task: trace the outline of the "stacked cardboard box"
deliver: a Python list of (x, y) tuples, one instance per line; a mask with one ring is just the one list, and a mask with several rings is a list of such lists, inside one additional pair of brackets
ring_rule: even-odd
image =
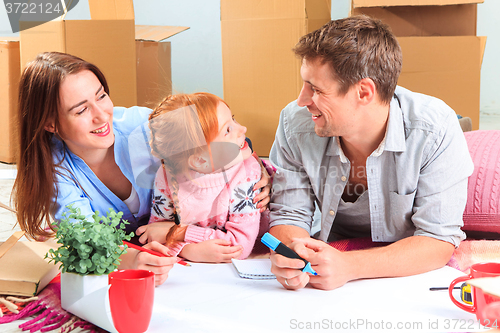
[(18, 84), (20, 77), (20, 57), (19, 38), (15, 37), (8, 38), (0, 38), (0, 161), (8, 163), (15, 163), (16, 156), (15, 152), (17, 143), (16, 128), (18, 93)]
[[(135, 26), (132, 0), (112, 0), (108, 1), (88, 0), (92, 20), (67, 20), (63, 17), (20, 32), (20, 38), (0, 38), (0, 136), (0, 162), (15, 163), (17, 137), (15, 136), (16, 124), (18, 84), (22, 68), (40, 52), (51, 51), (65, 52), (82, 58), (97, 65), (105, 74), (110, 90), (110, 94), (115, 105), (128, 107), (136, 105), (152, 107), (164, 96), (170, 94), (172, 89), (170, 43), (161, 41), (189, 28), (186, 27), (152, 26)], [(22, 29), (24, 22), (19, 22)]]
[(172, 93), (171, 68), (171, 43), (162, 41), (189, 28), (186, 27), (168, 26), (158, 26), (136, 25), (135, 28), (137, 72), (137, 105), (153, 108), (158, 105), (161, 100)]
[(398, 84), (411, 90), (437, 97), (443, 100), (459, 114), (472, 119), (473, 129), (479, 129), (480, 87), (480, 71), (486, 38), (476, 36), (477, 4), (484, 0), (352, 0), (352, 15), (363, 14), (378, 18), (389, 25), (397, 36), (403, 52), (403, 68)]
[(301, 36), (322, 26), (330, 20), (330, 0), (221, 0), (221, 22), (224, 98), (235, 115), (236, 119), (248, 128), (247, 135), (252, 141), (254, 150), (261, 156), (268, 156), (275, 134), (279, 118), (279, 114), (283, 107), (298, 97), (302, 84), (300, 73), (300, 63), (291, 50), (298, 41)]
[[(110, 1), (88, 0), (92, 20), (66, 20), (64, 16), (60, 18), (20, 32), (21, 44), (21, 66), (23, 67), (40, 52), (49, 51), (65, 52), (79, 57), (96, 65), (102, 70), (108, 82), (111, 96), (115, 105), (126, 106), (137, 105), (136, 84), (135, 26), (133, 4), (131, 0), (114, 0)], [(21, 20), (19, 28), (23, 29), (24, 24)]]

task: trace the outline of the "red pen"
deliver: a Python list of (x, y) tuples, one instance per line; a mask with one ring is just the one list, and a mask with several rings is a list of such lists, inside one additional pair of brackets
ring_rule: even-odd
[[(141, 251), (146, 252), (153, 255), (163, 257), (169, 257), (159, 252), (154, 251), (134, 244), (127, 241), (123, 241), (123, 244), (126, 245), (131, 248)], [(185, 266), (191, 266), (190, 264), (179, 258), (177, 258), (177, 263), (182, 265)]]

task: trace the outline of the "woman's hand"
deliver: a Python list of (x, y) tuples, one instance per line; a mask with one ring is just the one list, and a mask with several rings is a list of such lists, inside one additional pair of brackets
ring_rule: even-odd
[(258, 156), (254, 152), (253, 155), (258, 161), (261, 166), (261, 177), (260, 181), (255, 184), (253, 191), (261, 189), (260, 193), (254, 197), (253, 203), (257, 203), (256, 207), (259, 208), (261, 213), (265, 211), (268, 207), (270, 200), (270, 192), (272, 184), (272, 178), (269, 174), (267, 170)]
[(166, 240), (166, 236), (170, 229), (175, 223), (168, 221), (163, 222), (156, 222), (141, 226), (135, 232), (137, 236), (141, 235), (139, 242), (143, 244), (155, 241), (161, 244), (165, 244)]
[[(122, 261), (119, 267), (121, 269), (140, 269), (152, 271), (155, 275), (155, 285), (158, 286), (162, 284), (167, 280), (168, 274), (176, 262), (177, 257), (162, 257), (153, 255), (146, 252), (128, 248), (127, 253), (121, 256)], [(169, 256), (170, 251), (168, 248), (157, 242), (153, 241), (144, 246), (144, 247), (163, 254)]]
[(180, 256), (191, 261), (196, 262), (221, 263), (231, 262), (232, 258), (236, 259), (240, 257), (243, 250), (242, 245), (231, 246), (229, 240), (217, 239), (211, 239), (197, 243), (191, 243), (184, 246), (180, 253)]

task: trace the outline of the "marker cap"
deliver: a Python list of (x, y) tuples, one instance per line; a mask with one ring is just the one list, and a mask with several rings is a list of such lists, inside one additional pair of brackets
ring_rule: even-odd
[(263, 243), (268, 247), (274, 251), (281, 242), (276, 238), (270, 234), (269, 233), (265, 233), (261, 238), (262, 243)]

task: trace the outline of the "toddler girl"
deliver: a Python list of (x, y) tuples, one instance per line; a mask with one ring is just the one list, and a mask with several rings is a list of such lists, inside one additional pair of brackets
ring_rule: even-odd
[[(233, 245), (241, 245), (243, 249), (240, 258), (245, 258), (250, 254), (259, 231), (260, 213), (253, 202), (254, 193), (253, 188), (261, 176), (261, 166), (252, 153), (245, 139), (246, 128), (235, 121), (226, 103), (217, 96), (207, 93), (173, 95), (167, 97), (150, 116), (151, 141), (152, 152), (162, 160), (162, 165), (157, 172), (154, 187), (154, 195), (150, 221), (146, 233), (158, 233), (177, 256), (186, 243), (197, 243), (212, 239), (225, 239)], [(163, 228), (151, 228), (152, 224), (166, 221), (176, 221), (176, 225), (171, 228), (169, 223)]]

